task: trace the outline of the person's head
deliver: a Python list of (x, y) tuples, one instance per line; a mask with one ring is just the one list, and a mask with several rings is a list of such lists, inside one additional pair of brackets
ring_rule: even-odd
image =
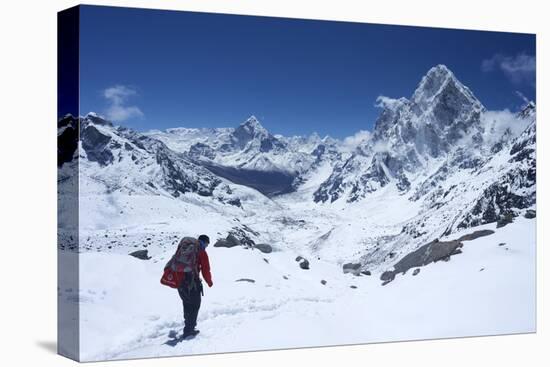
[(210, 241), (208, 236), (204, 234), (203, 234), (198, 237), (198, 238), (200, 245), (203, 250), (209, 245)]

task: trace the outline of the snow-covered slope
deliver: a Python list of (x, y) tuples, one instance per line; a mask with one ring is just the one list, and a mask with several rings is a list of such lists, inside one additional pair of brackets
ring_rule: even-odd
[[(128, 256), (123, 252), (87, 252), (80, 255), (81, 284), (79, 290), (59, 289), (60, 302), (80, 302), (81, 334), (80, 343), (83, 361), (242, 351), (375, 342), (531, 332), (535, 331), (535, 221), (522, 218), (505, 227), (496, 229), (494, 223), (480, 228), (496, 230), (495, 234), (464, 243), (463, 253), (454, 257), (448, 262), (441, 262), (424, 267), (414, 276), (412, 270), (387, 286), (381, 286), (375, 276), (356, 276), (344, 273), (330, 261), (310, 259), (310, 270), (302, 270), (292, 258), (301, 252), (276, 252), (269, 254), (242, 248), (209, 248), (215, 287), (206, 289), (198, 319), (201, 334), (192, 341), (180, 343), (174, 347), (165, 344), (171, 331), (181, 333), (182, 323), (181, 303), (176, 291), (162, 286), (158, 282), (164, 263), (171, 254), (171, 250), (151, 245), (152, 260), (144, 261)], [(253, 279), (254, 283), (236, 280), (243, 278)]]

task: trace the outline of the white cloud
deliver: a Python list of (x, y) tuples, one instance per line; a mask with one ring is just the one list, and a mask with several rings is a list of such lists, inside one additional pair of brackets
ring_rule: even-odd
[(518, 97), (526, 104), (529, 104), (530, 102), (530, 100), (521, 92), (516, 90), (515, 92)]
[(394, 109), (403, 104), (406, 100), (403, 98), (396, 99), (381, 95), (379, 96), (378, 96), (375, 103), (375, 107), (391, 109)]
[(380, 140), (379, 140), (374, 144), (373, 149), (373, 151), (376, 153), (382, 153), (389, 152), (390, 150), (390, 145), (388, 141)]
[(481, 121), (485, 128), (484, 139), (488, 144), (494, 144), (507, 132), (513, 137), (519, 136), (527, 127), (529, 123), (529, 120), (525, 120), (518, 118), (517, 113), (512, 112), (507, 109), (494, 111), (489, 110), (482, 114)]
[(142, 111), (137, 106), (127, 105), (127, 102), (130, 97), (137, 95), (137, 91), (129, 87), (122, 85), (115, 85), (104, 90), (103, 95), (107, 100), (110, 103), (105, 112), (105, 115), (108, 120), (119, 122), (135, 117), (143, 117), (144, 115)]
[(371, 135), (370, 131), (364, 130), (359, 130), (358, 132), (351, 136), (349, 136), (343, 139), (343, 147), (350, 151), (354, 150), (359, 144), (369, 139), (370, 139)]
[(536, 57), (522, 53), (515, 56), (509, 56), (500, 54), (496, 54), (489, 59), (483, 60), (481, 66), (482, 71), (487, 72), (491, 72), (497, 70), (501, 71), (515, 84), (527, 83), (533, 86), (535, 85), (536, 63)]

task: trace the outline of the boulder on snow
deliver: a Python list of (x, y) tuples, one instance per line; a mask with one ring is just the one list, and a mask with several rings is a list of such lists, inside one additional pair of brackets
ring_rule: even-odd
[(272, 251), (272, 246), (268, 244), (255, 244), (254, 247), (259, 250), (263, 253), (271, 253)]
[(513, 222), (514, 218), (513, 214), (509, 213), (501, 217), (497, 222), (497, 223), (496, 227), (499, 228), (503, 227)]
[(301, 268), (305, 270), (308, 270), (309, 268), (309, 261), (301, 256), (297, 256), (299, 257), (296, 257), (295, 261), (299, 262), (300, 269)]
[(457, 241), (469, 241), (482, 237), (490, 235), (496, 233), (492, 230), (479, 230), (472, 233), (464, 235), (457, 239)]
[(246, 278), (240, 278), (242, 279), (237, 279), (236, 282), (244, 282), (255, 283), (255, 280), (254, 279)]
[(393, 280), (395, 278), (395, 274), (396, 275), (394, 271), (386, 271), (382, 273), (380, 279), (381, 280), (385, 282), (389, 282)]
[(325, 280), (321, 280), (321, 284), (324, 285), (328, 284), (327, 283), (327, 281)]
[(347, 263), (343, 265), (343, 272), (346, 273), (351, 273), (355, 275), (360, 275), (360, 271), (361, 265), (360, 263)]
[(529, 209), (529, 211), (528, 209), (524, 215), (524, 217), (528, 219), (532, 219), (536, 217), (536, 211), (531, 209)]
[(139, 250), (137, 251), (136, 251), (129, 253), (129, 255), (137, 258), (143, 260), (148, 260), (152, 258), (149, 256), (148, 255), (148, 250)]
[(232, 234), (230, 234), (224, 239), (218, 239), (214, 245), (214, 247), (224, 247), (229, 248), (242, 245), (240, 241)]
[(413, 272), (412, 275), (415, 276), (419, 274), (420, 270), (420, 268), (416, 268)]
[(361, 274), (369, 276), (371, 276), (371, 272), (368, 270), (364, 270), (366, 271), (361, 271)]
[(437, 239), (429, 243), (406, 255), (394, 265), (394, 269), (382, 273), (380, 280), (384, 281), (386, 284), (392, 281), (398, 273), (403, 273), (412, 268), (424, 266), (430, 263), (442, 260), (444, 261), (448, 261), (452, 255), (460, 254), (462, 251), (459, 249), (464, 245), (459, 241), (439, 241)]
[(243, 226), (243, 228), (233, 227), (225, 239), (218, 239), (214, 245), (214, 247), (224, 247), (229, 248), (239, 246), (243, 246), (248, 248), (256, 246), (255, 242), (250, 237), (247, 232), (257, 235), (257, 233), (246, 226)]

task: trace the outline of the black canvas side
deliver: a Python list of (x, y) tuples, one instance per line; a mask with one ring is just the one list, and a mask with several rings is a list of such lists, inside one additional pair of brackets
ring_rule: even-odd
[(57, 178), (58, 200), (58, 239), (57, 243), (58, 261), (58, 276), (57, 349), (59, 354), (78, 361), (80, 356), (79, 349), (80, 341), (79, 334), (79, 306), (78, 302), (79, 286), (79, 262), (78, 255), (79, 233), (79, 166), (78, 157), (79, 123), (79, 32), (80, 8), (77, 6), (58, 13), (58, 109), (57, 130), (58, 174)]

